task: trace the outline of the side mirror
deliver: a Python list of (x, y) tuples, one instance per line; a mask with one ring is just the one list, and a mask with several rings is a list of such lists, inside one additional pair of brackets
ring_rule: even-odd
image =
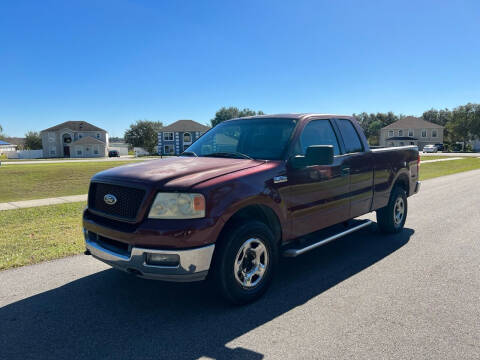
[(296, 169), (314, 165), (331, 165), (334, 160), (333, 145), (312, 145), (307, 148), (305, 156), (299, 155), (293, 157), (289, 159), (290, 166), (294, 169)]
[(331, 165), (334, 160), (334, 154), (332, 145), (312, 145), (307, 148), (305, 157), (307, 162), (309, 166), (314, 165)]

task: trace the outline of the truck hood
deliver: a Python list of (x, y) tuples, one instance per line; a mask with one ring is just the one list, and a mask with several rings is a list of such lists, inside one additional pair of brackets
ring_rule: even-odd
[(197, 184), (219, 176), (253, 167), (258, 166), (265, 163), (265, 161), (245, 159), (219, 158), (210, 157), (174, 157), (170, 158), (148, 161), (140, 163), (134, 163), (109, 169), (98, 173), (91, 179), (94, 181), (100, 181), (105, 180), (110, 181), (136, 183), (158, 187), (171, 188), (188, 188)]

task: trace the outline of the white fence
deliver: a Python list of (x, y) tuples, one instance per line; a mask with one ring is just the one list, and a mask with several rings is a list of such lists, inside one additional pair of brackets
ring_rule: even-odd
[(33, 159), (42, 158), (43, 156), (43, 150), (16, 150), (18, 151), (13, 151), (5, 152), (6, 155), (8, 159)]

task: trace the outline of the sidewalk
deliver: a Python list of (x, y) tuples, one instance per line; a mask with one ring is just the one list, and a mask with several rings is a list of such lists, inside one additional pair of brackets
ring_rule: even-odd
[(0, 203), (0, 211), (17, 209), (43, 206), (59, 204), (68, 203), (87, 201), (88, 194), (83, 194), (81, 195), (77, 195), (60, 197), (39, 199), (32, 200), (18, 201), (12, 202)]
[(428, 160), (421, 160), (421, 164), (436, 162), (449, 161), (454, 160), (467, 159), (464, 157), (453, 157), (449, 158), (442, 159)]
[(420, 155), (423, 156), (439, 156), (458, 157), (480, 157), (480, 153), (479, 152), (475, 153), (471, 153), (453, 152), (450, 153), (446, 152), (428, 153), (420, 152)]
[(41, 164), (64, 163), (70, 163), (93, 162), (104, 162), (127, 161), (148, 161), (160, 159), (160, 157), (136, 157), (138, 158), (130, 157), (120, 157), (116, 158), (100, 158), (69, 160), (29, 160), (7, 161), (2, 161), (0, 166), (13, 165), (30, 164), (28, 165), (36, 164)]

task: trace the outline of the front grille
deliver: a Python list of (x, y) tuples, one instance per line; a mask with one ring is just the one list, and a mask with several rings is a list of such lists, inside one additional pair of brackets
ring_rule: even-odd
[[(88, 204), (89, 208), (117, 218), (128, 220), (135, 220), (136, 217), (145, 195), (145, 190), (136, 188), (104, 183), (98, 183), (92, 182), (89, 189)], [(108, 194), (112, 195), (117, 199), (114, 204), (110, 205), (105, 202), (104, 197)]]

